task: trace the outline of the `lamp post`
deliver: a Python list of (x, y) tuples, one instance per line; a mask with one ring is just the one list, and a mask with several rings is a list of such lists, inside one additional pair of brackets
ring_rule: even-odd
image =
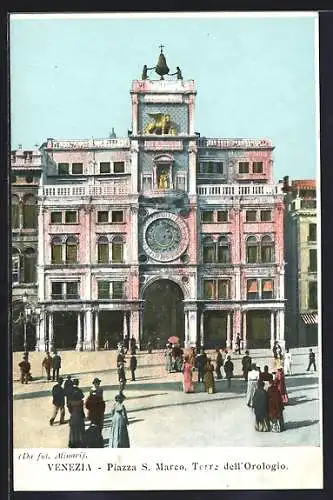
[(27, 338), (27, 326), (28, 322), (30, 322), (36, 324), (39, 322), (39, 319), (41, 311), (40, 307), (34, 307), (30, 304), (28, 303), (28, 299), (26, 294), (24, 294), (23, 298), (24, 310), (23, 314), (24, 338), (24, 353), (28, 353)]

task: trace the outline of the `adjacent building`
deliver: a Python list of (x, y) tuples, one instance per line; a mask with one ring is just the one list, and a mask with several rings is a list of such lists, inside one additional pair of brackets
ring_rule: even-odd
[(243, 139), (207, 138), (196, 132), (195, 113), (196, 89), (194, 80), (183, 80), (179, 67), (174, 77), (162, 72), (160, 80), (148, 79), (145, 71), (141, 80), (134, 80), (131, 87), (132, 129), (126, 138), (75, 140), (50, 138), (40, 147), (44, 165), (38, 195), (38, 305), (40, 312), (36, 335), (36, 350), (63, 348), (82, 350), (98, 350), (108, 340), (113, 345), (125, 335), (134, 336), (142, 347), (150, 340), (165, 344), (169, 336), (176, 334), (184, 345), (231, 346), (237, 334), (241, 336), (244, 347), (271, 347), (276, 339), (284, 346), (285, 299), (284, 292), (284, 200), (283, 185), (273, 180), (273, 145), (269, 139)]
[(30, 349), (35, 347), (35, 328), (32, 322), (28, 322), (26, 332), (23, 318), (25, 305), (28, 301), (30, 308), (37, 307), (37, 258), (38, 236), (38, 190), (42, 167), (42, 155), (38, 148), (28, 151), (21, 148), (11, 151), (11, 204), (12, 212), (11, 216), (12, 238), (12, 291), (13, 313), (12, 317), (13, 327), (13, 345), (14, 349), (23, 347), (25, 333), (27, 344)]
[(315, 180), (294, 180), (289, 183), (289, 178), (285, 177), (284, 181), (286, 194), (285, 230), (286, 290), (287, 305), (286, 310), (286, 338), (289, 346), (312, 346), (318, 344), (318, 277), (317, 226), (317, 207), (316, 184)]

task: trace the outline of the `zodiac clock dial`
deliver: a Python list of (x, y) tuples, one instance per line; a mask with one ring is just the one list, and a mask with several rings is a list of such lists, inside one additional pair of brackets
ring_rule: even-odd
[(164, 213), (156, 214), (149, 218), (144, 227), (144, 248), (147, 254), (155, 260), (164, 262), (173, 260), (179, 257), (185, 250), (188, 244), (188, 232), (186, 224), (178, 217), (172, 214), (166, 212)]

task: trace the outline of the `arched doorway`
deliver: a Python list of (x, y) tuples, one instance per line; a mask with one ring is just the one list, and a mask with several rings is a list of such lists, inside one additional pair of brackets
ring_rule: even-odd
[(144, 302), (143, 319), (142, 342), (145, 346), (149, 338), (156, 344), (159, 344), (160, 347), (165, 346), (169, 337), (173, 335), (178, 336), (183, 344), (184, 342), (184, 307), (183, 302), (184, 296), (182, 290), (177, 284), (170, 280), (162, 279), (151, 283), (144, 291), (143, 296)]

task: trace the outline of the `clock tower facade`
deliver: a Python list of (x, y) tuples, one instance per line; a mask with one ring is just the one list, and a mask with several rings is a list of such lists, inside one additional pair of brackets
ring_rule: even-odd
[(178, 79), (140, 80), (133, 81), (131, 93), (132, 99), (132, 187), (138, 194), (138, 217), (137, 222), (138, 246), (138, 295), (142, 301), (141, 328), (141, 338), (143, 343), (159, 334), (162, 344), (171, 335), (178, 335), (185, 344), (195, 344), (197, 340), (197, 246), (197, 226), (196, 161), (197, 149), (194, 125), (195, 98), (196, 94), (194, 81)]

